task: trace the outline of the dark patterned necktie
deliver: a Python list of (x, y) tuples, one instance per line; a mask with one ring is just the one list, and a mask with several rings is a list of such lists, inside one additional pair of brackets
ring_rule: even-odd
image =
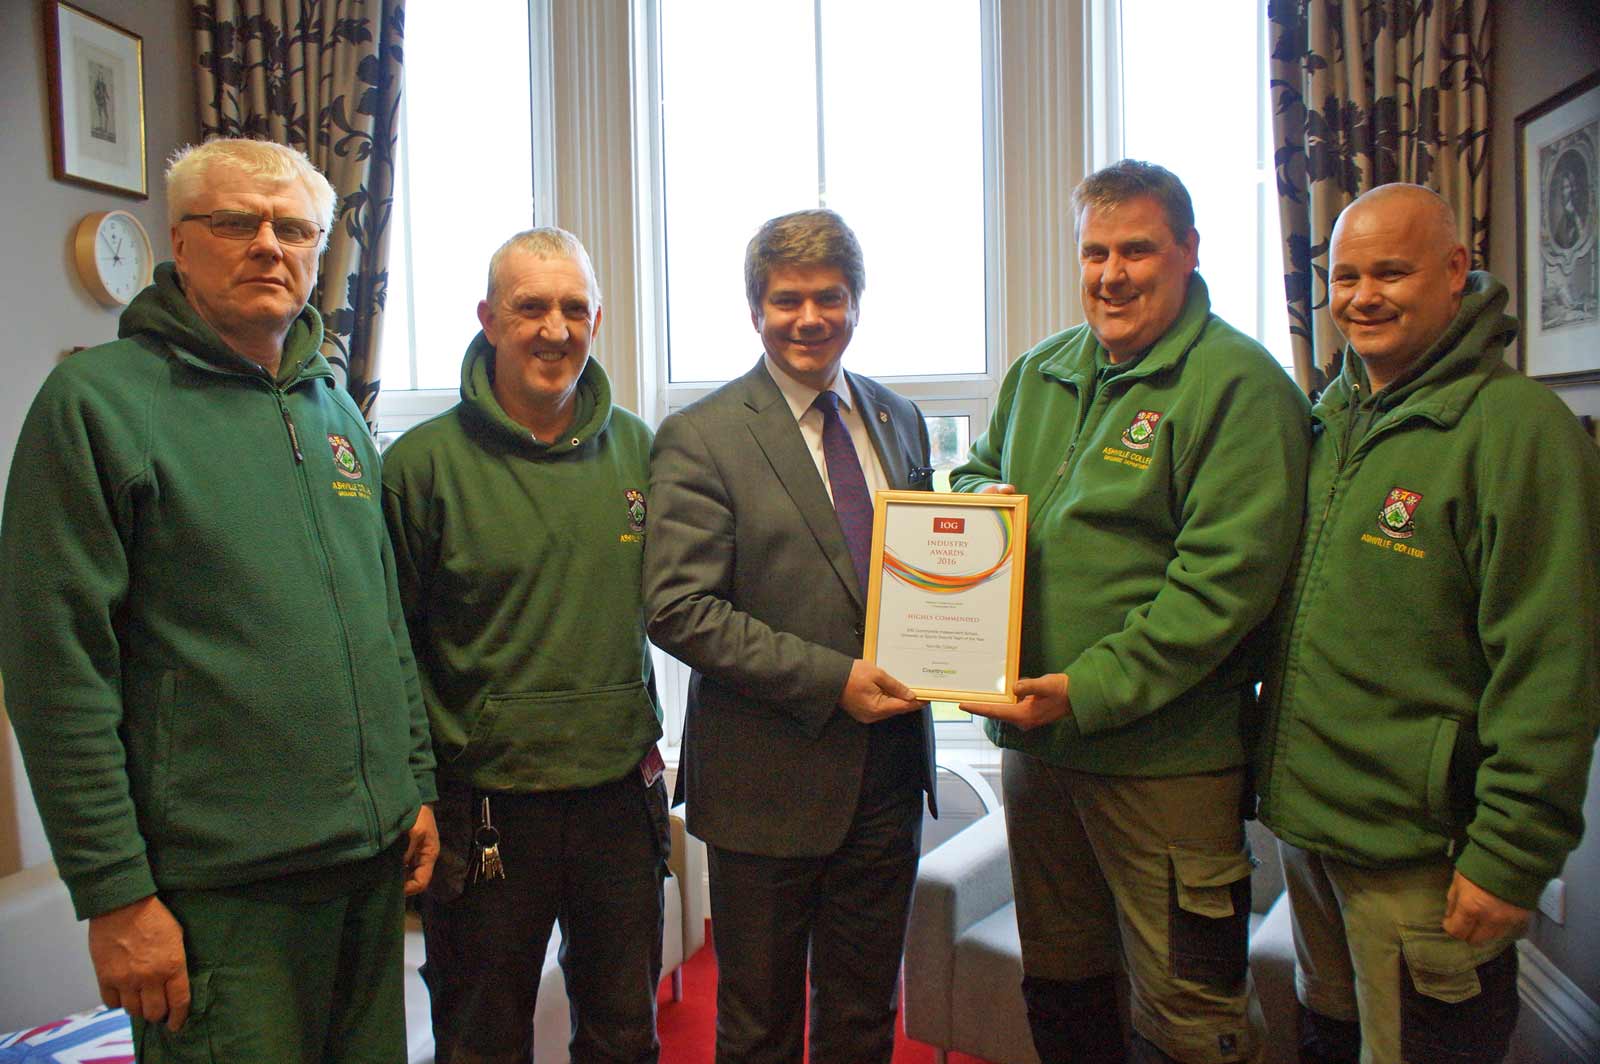
[(838, 411), (839, 396), (831, 390), (820, 392), (813, 404), (823, 416), (823, 451), (834, 505), (863, 593), (867, 590), (874, 512), (861, 464), (850, 435)]

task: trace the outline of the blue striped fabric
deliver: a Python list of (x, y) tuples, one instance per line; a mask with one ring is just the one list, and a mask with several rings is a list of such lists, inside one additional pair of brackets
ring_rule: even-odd
[(129, 1018), (123, 1010), (102, 1007), (23, 1031), (0, 1035), (0, 1064), (133, 1064), (134, 1056)]

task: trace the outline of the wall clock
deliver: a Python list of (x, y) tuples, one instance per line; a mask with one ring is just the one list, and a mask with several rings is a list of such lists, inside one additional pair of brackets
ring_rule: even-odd
[(142, 223), (132, 214), (122, 209), (90, 213), (83, 218), (77, 228), (74, 243), (75, 264), (80, 278), (91, 295), (102, 304), (113, 307), (125, 306), (152, 281), (154, 258), (150, 239)]

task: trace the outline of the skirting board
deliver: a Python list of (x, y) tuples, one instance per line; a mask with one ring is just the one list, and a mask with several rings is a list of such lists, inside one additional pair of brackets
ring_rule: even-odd
[[(1520, 961), (1518, 983), (1519, 995), (1526, 1010), (1539, 1021), (1542, 1031), (1534, 1035), (1545, 1043), (1544, 1052), (1535, 1057), (1521, 1058), (1515, 1046), (1511, 1059), (1600, 1061), (1600, 1008), (1535, 946), (1524, 940), (1517, 943)], [(1562, 1057), (1550, 1057), (1547, 1051), (1560, 1048)]]

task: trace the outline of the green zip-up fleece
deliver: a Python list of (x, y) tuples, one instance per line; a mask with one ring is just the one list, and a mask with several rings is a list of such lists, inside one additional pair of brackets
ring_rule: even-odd
[(612, 404), (608, 377), (592, 358), (578, 380), (576, 421), (562, 441), (544, 444), (506, 414), (492, 392), (494, 349), (480, 332), (463, 361), (460, 404), (408, 432), (388, 450), (384, 473), (384, 508), (399, 563), (400, 590), (411, 629), (443, 782), (491, 791), (527, 792), (588, 787), (617, 779), (633, 768), (661, 734), (640, 596), (651, 432), (638, 417)]
[(6, 699), (53, 853), (80, 917), (95, 916), (163, 889), (223, 887), (368, 858), (383, 850), (414, 822), (420, 802), (433, 800), (432, 755), (378, 497), (379, 459), (362, 418), (320, 354), (322, 320), (308, 306), (289, 330), (278, 381), (233, 352), (190, 307), (168, 262), (120, 318), (120, 340), (71, 355), (49, 375), (25, 420), (10, 471), (0, 543), (0, 659)]
[(1360, 360), (1347, 350), (1344, 371), (1318, 402), (1303, 551), (1276, 635), (1276, 652), (1263, 694), (1270, 716), (1257, 756), (1262, 818), (1279, 836), (1297, 846), (1370, 868), (1449, 858), (1475, 885), (1529, 909), (1582, 835), (1581, 804), (1600, 717), (1600, 455), (1560, 399), (1502, 362), (1517, 323), (1504, 313), (1507, 289), (1487, 274), (1474, 272), (1457, 317), (1411, 375), (1373, 398)]
[(1244, 639), (1269, 613), (1291, 561), (1301, 517), (1309, 424), (1306, 399), (1263, 348), (1210, 313), (1205, 281), (1194, 273), (1180, 316), (1157, 343), (1138, 360), (1114, 366), (1086, 324), (1050, 337), (1023, 356), (1005, 377), (990, 426), (951, 480), (958, 491), (974, 491), (991, 482), (1010, 483), (1030, 498), (1020, 667), (1023, 674), (1067, 673), (1072, 714), (1061, 722), (1029, 731), (985, 722), (995, 743), (1083, 771), (1113, 775), (1168, 776), (1236, 768), (1247, 760), (1239, 728), (1257, 671)]

